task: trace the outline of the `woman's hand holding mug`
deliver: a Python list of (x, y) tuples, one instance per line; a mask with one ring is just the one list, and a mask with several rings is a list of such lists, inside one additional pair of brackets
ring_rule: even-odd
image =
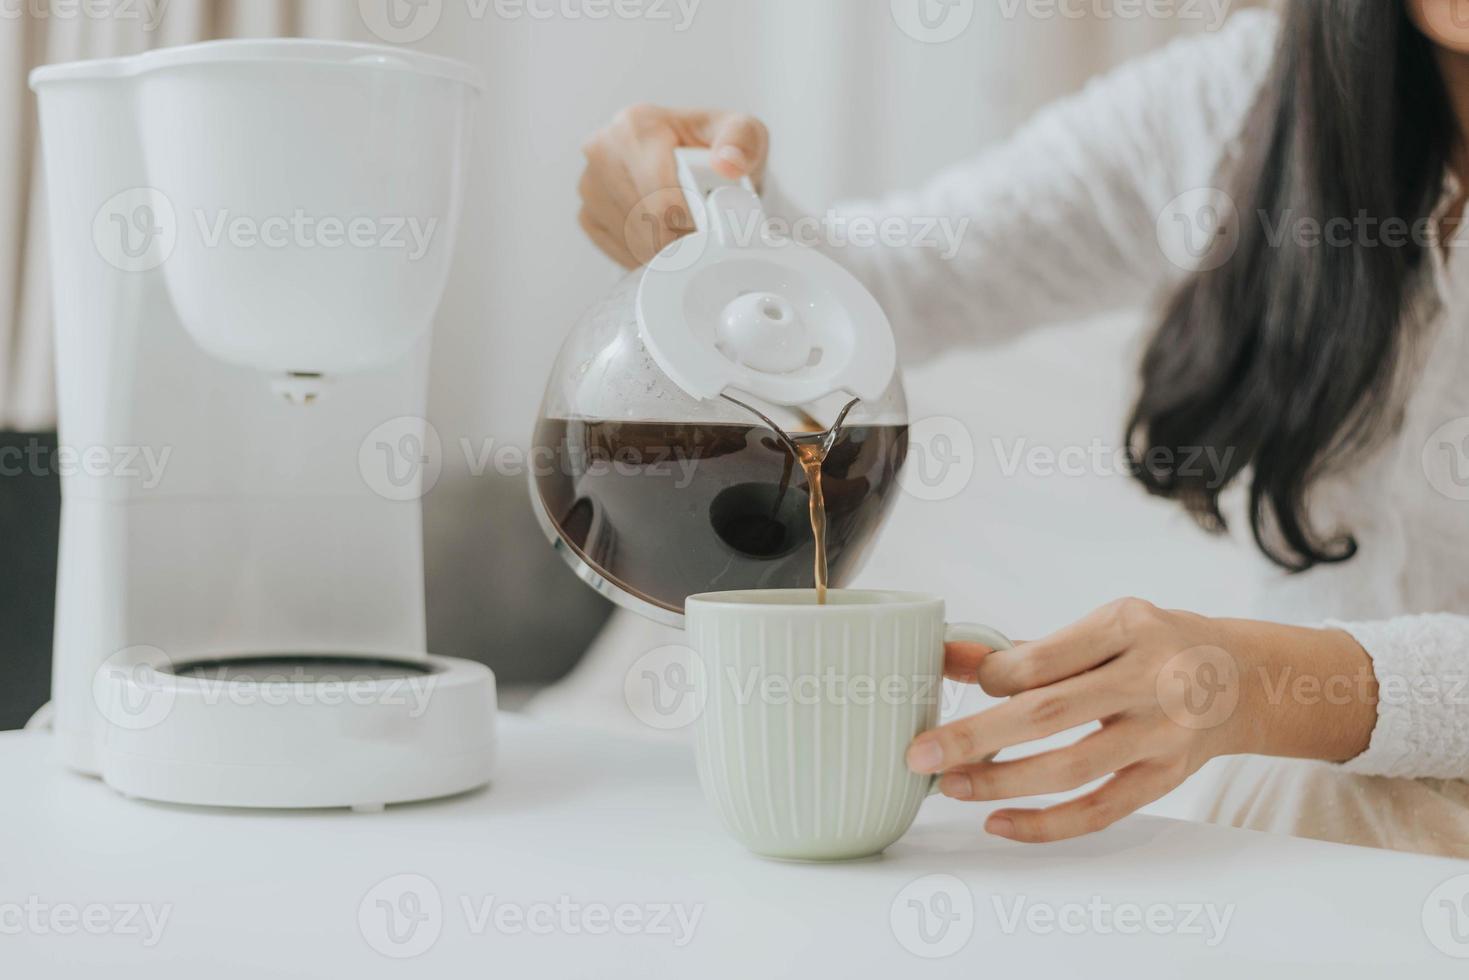
[(710, 148), (715, 170), (728, 179), (751, 177), (758, 185), (764, 173), (770, 140), (765, 125), (750, 115), (725, 111), (668, 109), (649, 105), (635, 105), (620, 112), (607, 126), (593, 135), (582, 148), (587, 163), (578, 188), (582, 202), (579, 220), (584, 231), (605, 254), (629, 270), (644, 265), (674, 240), (695, 230), (679, 186), (673, 151), (680, 148)]
[[(1125, 598), (1047, 637), (998, 652), (976, 644), (951, 643), (946, 648), (945, 675), (1009, 700), (987, 710), (916, 736), (907, 752), (908, 766), (917, 773), (941, 773), (940, 791), (955, 799), (989, 801), (1065, 792), (1110, 775), (1108, 782), (1087, 794), (1045, 809), (1002, 809), (989, 815), (988, 832), (1023, 842), (1055, 841), (1097, 831), (1167, 794), (1214, 756), (1247, 753), (1344, 761), (1363, 751), (1375, 725), (1377, 686), (1366, 652), (1348, 633), (1224, 619), (1159, 609), (1144, 601)], [(1004, 749), (1093, 722), (1101, 727), (1070, 745), (1020, 759), (996, 761), (991, 757)]]

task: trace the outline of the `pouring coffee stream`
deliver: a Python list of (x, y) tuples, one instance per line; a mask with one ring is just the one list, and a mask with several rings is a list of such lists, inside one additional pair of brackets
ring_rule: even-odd
[(715, 174), (706, 151), (678, 150), (677, 167), (697, 230), (667, 248), (587, 313), (565, 341), (550, 380), (534, 440), (538, 464), (532, 475), (532, 504), (551, 543), (585, 582), (615, 602), (658, 622), (682, 627), (684, 600), (696, 593), (760, 588), (809, 589), (820, 602), (855, 575), (896, 497), (897, 477), (907, 451), (907, 411), (890, 326), (879, 304), (849, 272), (815, 249), (748, 231), (763, 226), (760, 200), (748, 181), (731, 182)]
[(818, 604), (825, 605), (828, 585), (828, 565), (826, 551), (826, 537), (827, 523), (822, 477), (822, 466), (839, 436), (846, 418), (861, 400), (852, 398), (840, 411), (835, 421), (816, 443), (800, 443), (761, 411), (725, 393), (721, 397), (752, 413), (768, 426), (783, 443), (804, 472), (808, 487), (808, 506), (814, 553), (813, 581)]

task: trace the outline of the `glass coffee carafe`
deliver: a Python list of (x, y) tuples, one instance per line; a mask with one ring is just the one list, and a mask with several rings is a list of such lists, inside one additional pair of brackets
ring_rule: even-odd
[(672, 244), (585, 315), (563, 345), (550, 380), (535, 433), (531, 494), (537, 516), (551, 541), (583, 579), (616, 602), (654, 620), (680, 626), (686, 596), (713, 590), (841, 586), (855, 574), (894, 500), (907, 447), (906, 407), (887, 318), (871, 295), (844, 269), (818, 252), (769, 235), (751, 185), (724, 181), (711, 170), (705, 151), (679, 151), (678, 170), (697, 232)]

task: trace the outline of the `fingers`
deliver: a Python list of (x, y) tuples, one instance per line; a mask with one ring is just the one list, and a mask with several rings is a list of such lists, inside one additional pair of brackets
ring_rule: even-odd
[(1035, 691), (1026, 691), (992, 708), (921, 734), (911, 744), (906, 755), (909, 768), (916, 772), (932, 773), (979, 762), (1001, 749), (1063, 731), (1118, 713), (1130, 703), (1131, 693), (1123, 685), (1111, 683), (1103, 671), (1078, 676)]
[(947, 678), (956, 682), (972, 684), (978, 682), (977, 671), (980, 663), (988, 656), (995, 652), (984, 644), (951, 642), (945, 645), (944, 673)]
[(608, 126), (594, 134), (582, 148), (587, 163), (578, 189), (582, 200), (581, 226), (599, 249), (626, 268), (641, 266), (671, 241), (693, 228), (678, 185), (672, 150), (680, 144), (668, 110), (653, 106), (635, 105), (620, 111)]
[(735, 179), (746, 176), (756, 176), (762, 172), (768, 155), (769, 140), (768, 131), (764, 124), (752, 116), (741, 114), (728, 114), (716, 124), (710, 144), (714, 169), (726, 178)]
[(598, 248), (629, 269), (648, 262), (672, 242), (694, 230), (694, 221), (680, 188), (674, 152), (678, 147), (711, 147), (715, 169), (728, 179), (761, 174), (768, 154), (769, 136), (764, 124), (749, 115), (719, 111), (670, 109), (649, 105), (633, 105), (619, 112), (609, 125), (592, 136), (582, 148), (588, 162), (579, 187), (583, 204), (582, 226)]
[(985, 829), (992, 834), (1025, 843), (1042, 843), (1062, 840), (1097, 832), (1160, 798), (1178, 785), (1168, 766), (1159, 762), (1140, 762), (1120, 771), (1103, 786), (1092, 792), (1061, 804), (1040, 810), (1020, 809), (997, 810), (986, 820)]
[(641, 264), (632, 253), (623, 239), (610, 233), (592, 217), (588, 210), (584, 208), (578, 217), (580, 225), (591, 241), (605, 254), (627, 270), (635, 269)]
[(1076, 622), (1044, 638), (987, 657), (977, 671), (978, 684), (992, 696), (1004, 697), (1046, 686), (1102, 665), (1127, 649), (1161, 612), (1144, 600), (1124, 599), (1104, 606)]
[(1125, 768), (1143, 758), (1139, 724), (1124, 720), (1099, 729), (1067, 747), (1012, 761), (978, 763), (945, 772), (940, 782), (940, 789), (945, 795), (955, 799), (982, 801), (1008, 799), (1069, 791)]

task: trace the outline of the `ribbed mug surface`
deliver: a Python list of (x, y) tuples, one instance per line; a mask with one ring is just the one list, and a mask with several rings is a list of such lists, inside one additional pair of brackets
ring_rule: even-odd
[(944, 602), (940, 599), (903, 593), (831, 591), (828, 604), (818, 606), (808, 589), (699, 595), (686, 602), (687, 639), (695, 652), (694, 683), (699, 686), (702, 709), (696, 722), (696, 749), (702, 790), (732, 835), (756, 853), (783, 859), (838, 860), (874, 855), (896, 841), (911, 825), (932, 784), (931, 776), (910, 773), (903, 758), (912, 737), (938, 723), (944, 651)]

